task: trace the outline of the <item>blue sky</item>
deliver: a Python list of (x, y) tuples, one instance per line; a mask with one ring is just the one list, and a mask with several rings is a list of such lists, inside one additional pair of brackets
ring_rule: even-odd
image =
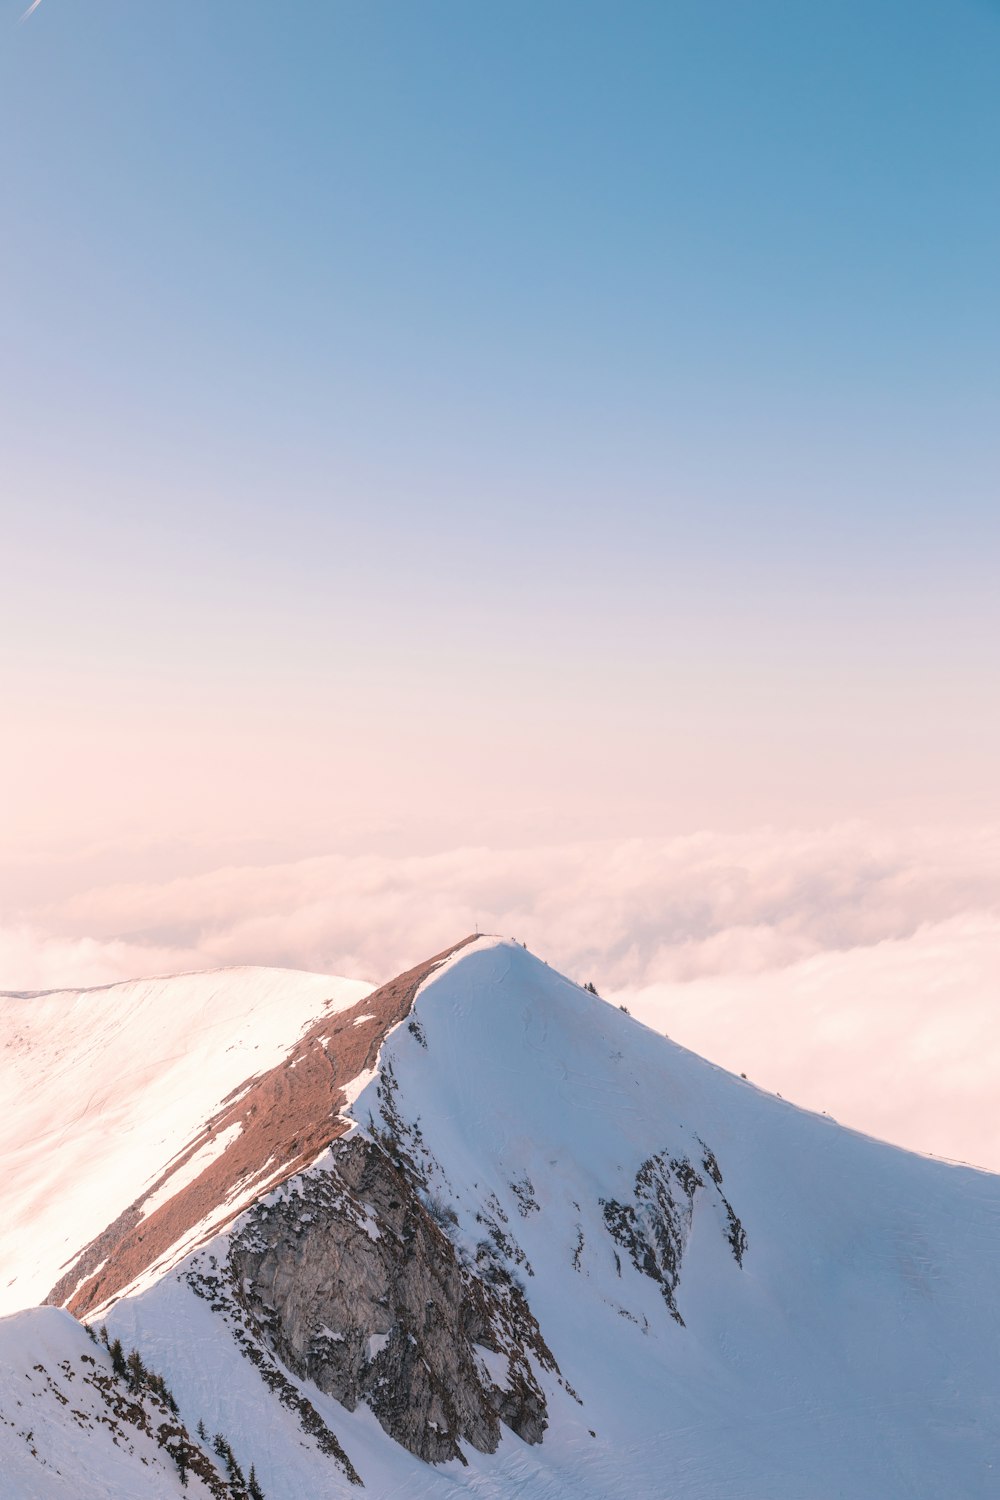
[[(868, 814), (903, 788), (906, 814), (978, 811), (1000, 744), (996, 714), (1000, 298), (1000, 6), (979, 0), (798, 4), (398, 3), (45, 0), (25, 22), (6, 0), (0, 9), (2, 503), (8, 565), (0, 653), (18, 728), (8, 767), (24, 838), (82, 797), (97, 829), (119, 803), (123, 764), (101, 742), (127, 742), (132, 824), (187, 776), (197, 817), (217, 801), (234, 740), (269, 739), (223, 822), (303, 820), (282, 787), (297, 780), (322, 801), (322, 764), (296, 772), (293, 740), (364, 724), (369, 748), (337, 763), (369, 807), (433, 806), (482, 763), (503, 809), (572, 804), (576, 821), (633, 829), (640, 805), (667, 827), (770, 818)], [(423, 742), (427, 771), (414, 780), (397, 747), (400, 712)], [(605, 726), (589, 749), (573, 737), (580, 722)]]

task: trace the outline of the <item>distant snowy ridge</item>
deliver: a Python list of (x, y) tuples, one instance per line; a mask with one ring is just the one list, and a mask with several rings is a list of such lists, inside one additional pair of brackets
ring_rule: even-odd
[(236, 968), (42, 995), (0, 995), (0, 1096), (12, 1106), (0, 1112), (0, 1160), (3, 1164), (3, 1213), (0, 1217), (0, 1313), (42, 1302), (76, 1255), (116, 1217), (154, 1191), (168, 1169), (178, 1170), (191, 1153), (210, 1139), (205, 1126), (231, 1091), (282, 1061), (301, 1034), (316, 1018), (356, 1006), (371, 990), (365, 983), (287, 970)]

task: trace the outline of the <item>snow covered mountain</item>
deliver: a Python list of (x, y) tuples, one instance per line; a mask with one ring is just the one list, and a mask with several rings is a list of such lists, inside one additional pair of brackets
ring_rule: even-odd
[[(66, 1096), (84, 1140), (31, 1142), (28, 1125), (59, 1101), (58, 1084), (38, 1081), (20, 1042), (14, 1164), (34, 1150), (37, 1202), (18, 1187), (18, 1287), (39, 1287), (103, 1332), (96, 1342), (60, 1307), (34, 1308), (0, 1322), (0, 1462), (5, 1500), (211, 1494), (279, 1500), (349, 1495), (361, 1484), (374, 1497), (554, 1500), (903, 1500), (996, 1495), (1000, 1478), (1000, 1178), (912, 1156), (785, 1104), (659, 1037), (510, 942), (476, 938), (369, 994), (334, 981), (246, 972), (163, 981), (146, 1014), (168, 1021), (176, 987), (215, 985), (234, 997), (219, 1047), (196, 1019), (177, 1035), (176, 1057), (199, 1052), (201, 1093), (172, 1089), (168, 1047), (150, 1050), (146, 1098), (136, 1062), (118, 1090), (100, 1047), (86, 1061), (79, 1036), (101, 1024), (100, 997), (49, 997), (30, 1038), (41, 1048), (47, 1022), (75, 1057)], [(65, 1224), (30, 1241), (31, 1213), (67, 1189)], [(94, 1209), (73, 1185), (80, 1171), (103, 1195)], [(242, 985), (267, 1036), (239, 1015)], [(88, 1127), (88, 1086), (101, 1101), (100, 1126)]]
[(225, 1096), (248, 1078), (281, 1063), (304, 1031), (321, 1017), (355, 1006), (372, 988), (359, 982), (283, 970), (238, 968), (75, 991), (38, 994), (0, 994), (0, 1097), (9, 1104), (0, 1114), (0, 1161), (3, 1165), (3, 1214), (0, 1218), (0, 1314), (43, 1301), (71, 1257), (138, 1198), (149, 1213), (157, 1181), (166, 1173), (190, 1175), (215, 1148), (207, 1124)]

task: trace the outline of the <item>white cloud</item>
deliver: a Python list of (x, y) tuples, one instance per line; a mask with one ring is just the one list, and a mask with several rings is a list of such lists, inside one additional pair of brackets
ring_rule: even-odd
[(556, 963), (615, 987), (781, 968), (811, 955), (911, 936), (921, 926), (973, 911), (1000, 911), (1000, 832), (915, 832), (907, 838), (881, 838), (859, 827), (794, 834), (699, 835), (671, 840), (638, 839), (515, 849), (464, 848), (411, 858), (336, 855), (268, 865), (234, 865), (189, 877), (98, 886), (21, 915), (43, 931), (185, 950), (216, 962), (259, 962), (362, 971), (367, 978), (381, 978), (476, 925), (524, 937)]
[(158, 948), (115, 940), (54, 936), (25, 925), (0, 927), (0, 991), (31, 991), (99, 986), (135, 977), (176, 972), (204, 965), (203, 956), (173, 947)]
[(664, 983), (623, 990), (615, 997), (649, 1025), (763, 1087), (897, 1144), (1000, 1171), (1000, 1122), (995, 1109), (1000, 1070), (1000, 918), (968, 916), (922, 927), (910, 936), (846, 950), (822, 952), (777, 971), (717, 974), (684, 984)]
[(408, 858), (334, 855), (277, 864), (235, 865), (182, 878), (103, 885), (24, 912), (0, 936), (0, 988), (32, 988), (94, 983), (145, 973), (233, 963), (289, 965), (378, 981), (436, 951), (475, 927), (523, 938), (554, 965), (618, 998), (682, 1042), (782, 1093), (875, 1133), (927, 1150), (1000, 1166), (1000, 1137), (991, 1124), (1000, 1071), (1000, 1037), (989, 1021), (1000, 983), (1000, 830), (922, 830), (890, 837), (858, 826), (816, 831), (623, 840), (519, 849), (464, 848)]

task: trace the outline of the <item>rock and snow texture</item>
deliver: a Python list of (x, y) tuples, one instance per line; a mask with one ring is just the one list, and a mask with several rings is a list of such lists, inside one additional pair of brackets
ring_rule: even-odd
[(172, 1500), (182, 1493), (194, 1500), (232, 1500), (226, 1467), (189, 1437), (164, 1395), (150, 1387), (131, 1388), (128, 1380), (116, 1377), (107, 1349), (88, 1338), (84, 1330), (67, 1312), (39, 1307), (0, 1320), (0, 1493), (11, 1500), (59, 1497), (68, 1500), (134, 1500), (139, 1494), (152, 1500)]
[[(426, 1204), (422, 1183), (393, 1151), (360, 1135), (334, 1145), (324, 1169), (296, 1182), (294, 1190), (252, 1211), (230, 1242), (227, 1286), (236, 1292), (235, 1302), (285, 1366), (353, 1410), (363, 1400), (392, 1438), (431, 1463), (461, 1457), (463, 1442), (484, 1453), (496, 1450), (504, 1424), (528, 1443), (540, 1442), (546, 1426), (546, 1402), (535, 1372), (557, 1370), (521, 1288), (493, 1251), (481, 1265), (447, 1237), (448, 1221)], [(210, 1274), (205, 1282), (212, 1299), (233, 1300)], [(490, 1368), (491, 1355), (503, 1368), (499, 1378)]]
[(153, 1186), (201, 1140), (211, 1148), (203, 1128), (229, 1092), (282, 1061), (302, 1033), (318, 1017), (358, 1005), (372, 987), (358, 982), (283, 970), (240, 968), (134, 982), (83, 991), (0, 995), (0, 1096), (8, 1106), (0, 1114), (0, 1161), (3, 1165), (3, 1213), (0, 1217), (0, 1314), (41, 1302), (82, 1247)]
[(312, 1163), (320, 1151), (349, 1128), (346, 1108), (371, 1076), (384, 1037), (410, 1010), (418, 985), (455, 949), (449, 949), (357, 1000), (349, 993), (327, 1003), (277, 1064), (237, 1084), (184, 1148), (138, 1197), (73, 1258), (45, 1299), (81, 1315), (96, 1313), (120, 1295), (152, 1284), (194, 1248), (220, 1230), (261, 1195)]
[[(1000, 1481), (1000, 1178), (911, 1156), (780, 1102), (659, 1037), (511, 944), (484, 939), (458, 952), (421, 984), (412, 1010), (385, 1036), (373, 1074), (349, 1106), (357, 1126), (143, 1293), (116, 1301), (107, 1326), (168, 1379), (187, 1430), (225, 1431), (244, 1471), (253, 1463), (268, 1500), (351, 1495), (360, 1479), (371, 1496), (415, 1500), (570, 1500), (933, 1500), (996, 1495)], [(11, 1500), (45, 1500), (38, 1479)]]

